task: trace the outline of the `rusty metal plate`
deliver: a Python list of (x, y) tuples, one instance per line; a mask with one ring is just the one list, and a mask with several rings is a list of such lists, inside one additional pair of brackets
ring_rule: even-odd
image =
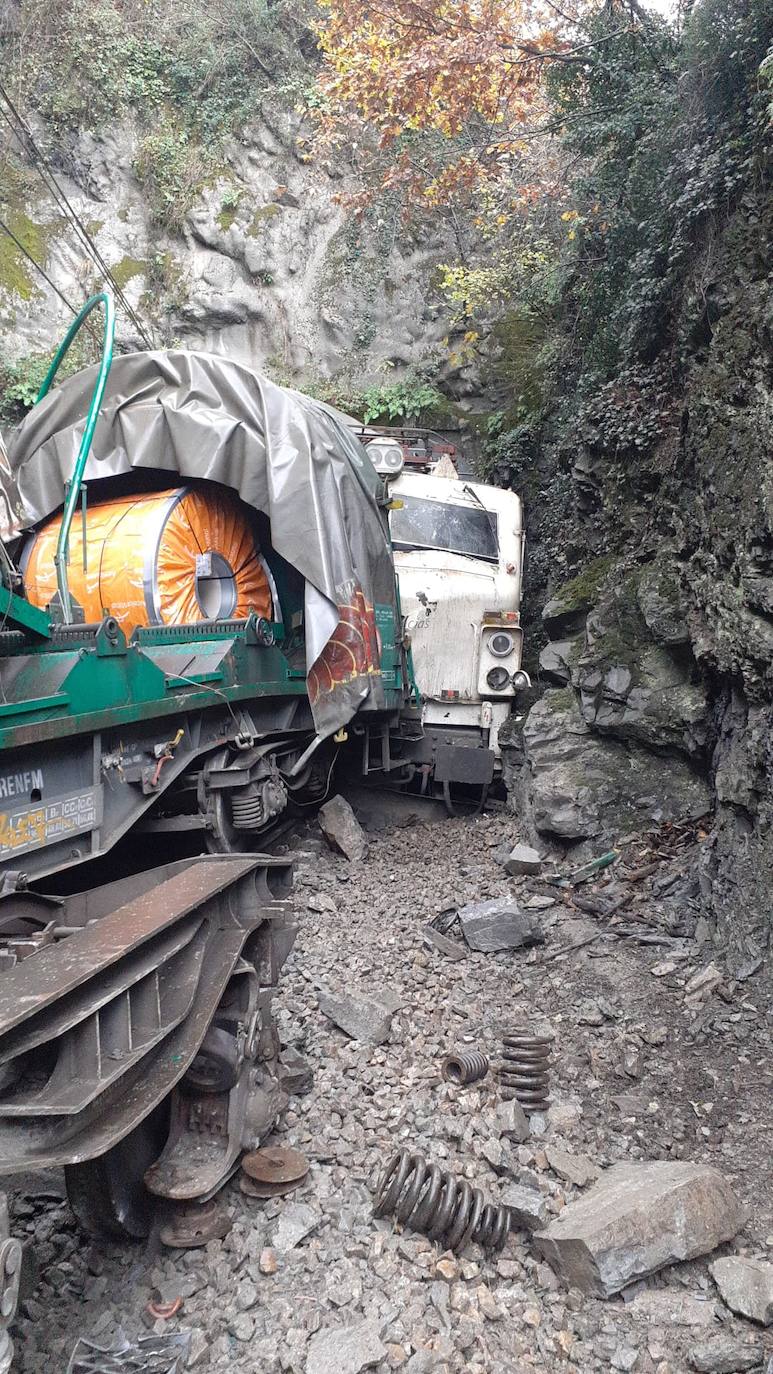
[(215, 1198), (203, 1203), (173, 1204), (158, 1235), (162, 1244), (170, 1248), (196, 1248), (205, 1246), (210, 1240), (221, 1239), (229, 1233), (232, 1223), (227, 1211)]
[(249, 1196), (264, 1198), (283, 1195), (297, 1186), (309, 1174), (309, 1162), (303, 1154), (289, 1147), (277, 1146), (268, 1146), (245, 1155), (242, 1161), (243, 1174), (240, 1183), (241, 1191)]

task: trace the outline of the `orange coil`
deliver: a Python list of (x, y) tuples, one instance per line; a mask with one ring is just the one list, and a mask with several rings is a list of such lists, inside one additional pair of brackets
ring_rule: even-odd
[[(84, 571), (82, 514), (74, 515), (69, 544), (68, 580), (72, 597), (82, 609), (86, 622), (97, 622), (107, 613), (114, 615), (128, 637), (137, 626), (188, 623), (246, 617), (251, 611), (272, 619), (272, 588), (247, 518), (237, 498), (227, 489), (212, 485), (205, 488), (180, 488), (113, 499), (86, 509), (87, 561)], [(54, 559), (62, 516), (60, 512), (37, 531), (27, 547), (23, 568), (25, 591), (30, 602), (45, 609), (58, 591)]]

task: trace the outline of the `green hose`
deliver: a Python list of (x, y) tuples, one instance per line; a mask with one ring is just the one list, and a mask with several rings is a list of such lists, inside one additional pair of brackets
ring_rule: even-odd
[[(81, 326), (94, 308), (101, 303), (104, 307), (104, 328), (101, 363), (88, 411), (83, 435), (71, 478), (66, 487), (64, 508), (55, 557), (58, 589), (64, 623), (72, 623), (72, 610), (67, 571), (69, 556), (69, 538), (73, 517), (78, 504), (83, 483), (83, 476), (90, 451), (94, 432), (112, 361), (115, 329), (115, 313), (111, 293), (101, 292), (86, 302), (68, 331), (54, 358), (39, 392), (36, 404), (47, 395), (59, 368)], [(83, 537), (85, 548), (85, 527)]]

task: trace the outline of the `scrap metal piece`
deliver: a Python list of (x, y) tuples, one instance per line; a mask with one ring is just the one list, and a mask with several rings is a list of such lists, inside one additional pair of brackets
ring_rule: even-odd
[(190, 1352), (191, 1332), (180, 1332), (167, 1335), (143, 1337), (135, 1342), (129, 1340), (121, 1332), (112, 1347), (101, 1347), (83, 1338), (78, 1340), (67, 1367), (67, 1374), (182, 1374)]
[(465, 1085), (478, 1081), (488, 1073), (489, 1061), (486, 1055), (479, 1051), (457, 1051), (448, 1055), (443, 1059), (442, 1070), (443, 1077), (446, 1081), (459, 1085)]
[(390, 1159), (377, 1185), (373, 1215), (378, 1218), (391, 1214), (400, 1222), (436, 1241), (445, 1249), (461, 1252), (471, 1239), (487, 1249), (498, 1250), (504, 1246), (510, 1229), (510, 1213), (507, 1207), (486, 1202), (480, 1190), (471, 1186), (466, 1180), (457, 1180), (450, 1172), (430, 1163), (420, 1154), (403, 1149)]
[(5, 1193), (0, 1193), (0, 1374), (8, 1374), (13, 1360), (14, 1348), (8, 1329), (15, 1316), (18, 1303), (22, 1263), (22, 1249), (21, 1242), (10, 1235), (8, 1201)]
[(309, 1172), (309, 1161), (303, 1154), (289, 1147), (277, 1146), (268, 1146), (245, 1155), (242, 1161), (243, 1174), (240, 1180), (240, 1188), (245, 1195), (260, 1198), (266, 1198), (283, 1195), (295, 1189)]
[(205, 1202), (189, 1204), (185, 1203), (170, 1204), (166, 1220), (159, 1233), (160, 1242), (170, 1248), (184, 1249), (202, 1247), (212, 1240), (224, 1238), (231, 1229), (232, 1221), (224, 1207), (212, 1198)]
[(548, 1088), (553, 1036), (550, 1032), (539, 1034), (524, 1027), (515, 1029), (503, 1036), (503, 1058), (498, 1070), (503, 1099), (516, 1098), (527, 1112), (538, 1112), (546, 1110), (550, 1101)]
[(579, 885), (587, 881), (612, 864), (619, 858), (620, 850), (613, 849), (590, 861), (575, 870), (567, 876), (553, 876), (546, 878), (547, 882), (555, 886), (564, 888)]

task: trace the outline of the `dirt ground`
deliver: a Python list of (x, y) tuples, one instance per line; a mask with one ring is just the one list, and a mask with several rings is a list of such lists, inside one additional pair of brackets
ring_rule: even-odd
[[(54, 1177), (18, 1188), (12, 1198), (14, 1232), (33, 1240), (41, 1273), (15, 1328), (19, 1371), (63, 1372), (79, 1334), (107, 1346), (120, 1327), (131, 1339), (154, 1329), (145, 1307), (153, 1295), (183, 1299), (180, 1313), (155, 1331), (192, 1331), (191, 1368), (291, 1374), (356, 1374), (364, 1368), (457, 1374), (467, 1371), (637, 1370), (638, 1374), (772, 1367), (773, 1333), (733, 1316), (719, 1299), (704, 1258), (665, 1269), (613, 1299), (590, 1298), (560, 1283), (526, 1231), (514, 1231), (499, 1256), (471, 1244), (461, 1256), (444, 1255), (424, 1237), (372, 1218), (372, 1181), (394, 1149), (407, 1145), (477, 1184), (495, 1202), (513, 1182), (537, 1187), (556, 1216), (580, 1191), (552, 1169), (545, 1150), (557, 1145), (601, 1168), (620, 1161), (690, 1159), (715, 1165), (731, 1182), (749, 1215), (744, 1230), (719, 1253), (743, 1253), (773, 1260), (771, 986), (764, 968), (740, 982), (728, 981), (696, 903), (694, 836), (675, 832), (629, 838), (617, 863), (583, 886), (558, 888), (546, 881), (552, 864), (535, 877), (508, 878), (499, 860), (518, 838), (516, 818), (505, 813), (429, 824), (419, 819), (370, 835), (370, 855), (357, 864), (329, 852), (314, 825), (295, 843), (298, 940), (282, 975), (276, 1006), (282, 1041), (299, 1049), (314, 1069), (314, 1091), (293, 1100), (273, 1140), (300, 1148), (312, 1162), (309, 1175), (293, 1195), (265, 1203), (246, 1199), (232, 1182), (226, 1196), (235, 1218), (229, 1236), (200, 1250), (172, 1253), (152, 1244), (95, 1246), (80, 1234)], [(532, 1120), (532, 1135), (520, 1145), (498, 1137), (496, 1076), (464, 1089), (442, 1081), (440, 1063), (451, 1049), (479, 1047), (496, 1062), (502, 1031), (515, 1023), (549, 1024), (556, 1038), (549, 1113)], [(452, 959), (424, 942), (424, 924), (466, 902), (503, 894), (556, 899), (537, 914), (547, 938), (534, 948)], [(377, 1047), (346, 1037), (318, 1007), (318, 992), (356, 987), (375, 1003), (387, 993), (400, 1000), (388, 1041)], [(289, 1248), (292, 1227), (305, 1233)]]

